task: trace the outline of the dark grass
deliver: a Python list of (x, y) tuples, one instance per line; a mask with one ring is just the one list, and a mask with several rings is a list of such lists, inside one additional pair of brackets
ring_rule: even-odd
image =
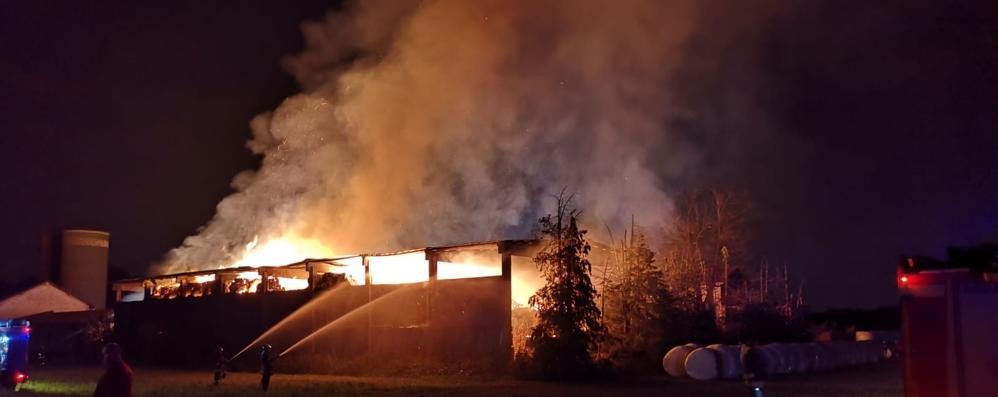
[[(304, 396), (496, 396), (525, 397), (580, 396), (673, 396), (677, 397), (744, 396), (748, 393), (742, 383), (733, 381), (703, 382), (663, 377), (608, 383), (566, 384), (522, 381), (506, 378), (495, 379), (460, 377), (367, 377), (320, 375), (294, 375), (278, 374), (273, 377), (270, 392), (264, 393), (257, 389), (259, 375), (251, 373), (230, 373), (221, 386), (211, 386), (211, 372), (177, 371), (154, 369), (136, 369), (134, 392), (135, 397), (170, 396), (264, 396), (281, 397)], [(857, 368), (828, 373), (791, 376), (769, 380), (766, 385), (766, 396), (863, 397), (902, 397), (901, 371), (899, 365), (892, 363), (877, 366)], [(29, 382), (23, 385), (18, 395), (29, 396), (90, 396), (101, 370), (93, 368), (35, 369)]]

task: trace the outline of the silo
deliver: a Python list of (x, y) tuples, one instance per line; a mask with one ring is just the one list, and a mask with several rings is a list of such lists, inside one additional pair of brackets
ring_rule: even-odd
[(64, 230), (62, 236), (62, 242), (60, 278), (61, 285), (66, 291), (87, 303), (96, 309), (105, 309), (106, 298), (109, 245), (109, 233), (100, 231), (86, 230)]

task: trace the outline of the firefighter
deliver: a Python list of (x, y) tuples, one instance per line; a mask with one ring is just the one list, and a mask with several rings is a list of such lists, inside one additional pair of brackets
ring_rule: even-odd
[(104, 373), (98, 381), (93, 397), (131, 397), (132, 377), (133, 373), (130, 367), (123, 361), (121, 347), (115, 343), (110, 343), (103, 348), (105, 366), (106, 368)]
[(264, 392), (268, 390), (271, 376), (273, 371), (271, 353), (272, 345), (266, 344), (262, 346), (260, 355), (261, 371), (261, 388)]
[(755, 397), (763, 397), (763, 380), (765, 371), (764, 366), (764, 359), (758, 345), (754, 341), (749, 343), (741, 343), (740, 356), (743, 368), (743, 378), (750, 391), (750, 396)]
[(216, 349), (216, 358), (214, 374), (214, 384), (218, 385), (221, 379), (224, 379), (226, 376), (226, 366), (229, 360), (224, 354), (224, 348), (222, 345), (218, 345)]

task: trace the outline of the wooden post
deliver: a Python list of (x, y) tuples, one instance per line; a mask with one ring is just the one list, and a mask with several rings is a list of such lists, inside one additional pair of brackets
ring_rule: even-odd
[(258, 284), (258, 290), (257, 292), (265, 294), (269, 292), (268, 283), (270, 275), (268, 271), (264, 270), (258, 270), (258, 274), (260, 275), (260, 284)]
[(310, 292), (310, 298), (313, 297), (316, 291), (316, 282), (317, 284), (315, 268), (314, 264), (310, 262), (306, 262), (305, 267), (308, 274), (308, 288)]
[(362, 263), (364, 267), (365, 275), (365, 285), (368, 293), (367, 304), (365, 304), (365, 308), (367, 320), (366, 335), (367, 351), (369, 355), (371, 351), (371, 344), (372, 314), (370, 304), (372, 300), (373, 287), (372, 286), (372, 276), (370, 268), (370, 262), (368, 256), (362, 256)]
[(433, 358), (437, 357), (438, 346), (437, 341), (438, 336), (438, 331), (435, 325), (434, 306), (436, 295), (436, 286), (438, 279), (438, 256), (436, 252), (426, 250), (426, 259), (428, 263), (428, 276), (427, 288), (424, 290), (426, 306), (425, 318), (428, 325), (426, 332), (423, 337), (425, 352), (429, 356)]
[(499, 302), (502, 306), (502, 325), (499, 336), (500, 350), (502, 357), (502, 364), (507, 364), (513, 359), (512, 332), (512, 314), (511, 255), (510, 251), (504, 247), (500, 246), (502, 279), (502, 287), (501, 302)]
[[(316, 287), (317, 281), (316, 276), (315, 265), (310, 262), (305, 262), (306, 270), (308, 274), (308, 278), (309, 300), (305, 302), (307, 306), (309, 301), (316, 298)], [(310, 324), (309, 333), (313, 332), (317, 330), (317, 323), (315, 307), (311, 307), (309, 310)], [(313, 339), (309, 344), (309, 350), (313, 355), (317, 353), (317, 342)]]
[(428, 269), (429, 277), (429, 281), (433, 282), (437, 281), (438, 277), (438, 266), (437, 264), (438, 260), (436, 254), (432, 254), (429, 252), (427, 252)]

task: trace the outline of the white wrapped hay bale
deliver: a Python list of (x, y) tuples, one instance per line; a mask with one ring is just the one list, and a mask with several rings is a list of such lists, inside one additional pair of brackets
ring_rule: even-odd
[(687, 355), (684, 364), (686, 375), (697, 380), (712, 380), (718, 378), (718, 363), (717, 356), (714, 350), (700, 347), (693, 350)]
[(787, 360), (782, 351), (781, 347), (776, 343), (766, 345), (762, 347), (771, 353), (770, 354), (773, 360), (773, 365), (767, 365), (767, 368), (772, 368), (772, 374), (782, 374), (786, 373)]
[(685, 364), (686, 356), (700, 346), (693, 344), (686, 344), (688, 345), (678, 346), (668, 351), (663, 358), (662, 362), (663, 368), (670, 376), (677, 377), (682, 377), (686, 376)]
[(807, 372), (813, 372), (821, 370), (821, 357), (820, 348), (814, 343), (801, 344), (801, 350), (803, 354), (805, 364), (804, 365)]
[(785, 373), (799, 373), (801, 370), (800, 355), (797, 351), (797, 348), (795, 344), (780, 344), (778, 347), (786, 360)]
[(796, 355), (796, 360), (798, 364), (798, 373), (804, 373), (812, 371), (812, 361), (808, 354), (808, 349), (805, 344), (797, 343), (793, 344), (794, 351)]
[(778, 350), (773, 344), (758, 346), (763, 363), (764, 373), (772, 375), (783, 373), (784, 361)]
[(714, 351), (717, 359), (718, 367), (718, 378), (723, 379), (737, 379), (742, 376), (743, 370), (740, 355), (740, 347), (736, 346), (717, 344), (708, 346), (708, 348)]
[(823, 353), (824, 362), (823, 369), (826, 370), (833, 370), (836, 365), (836, 354), (835, 349), (831, 343), (827, 342), (819, 343)]
[(879, 363), (882, 358), (884, 353), (884, 349), (882, 344), (877, 342), (871, 342), (868, 347), (869, 351), (869, 363)]

